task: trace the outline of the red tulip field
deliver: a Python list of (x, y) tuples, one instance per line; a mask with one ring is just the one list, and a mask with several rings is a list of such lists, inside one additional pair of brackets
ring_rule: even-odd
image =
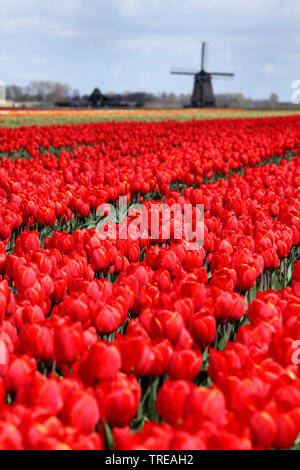
[[(0, 450), (104, 450), (258, 450), (298, 448), (300, 431), (300, 115), (274, 117), (151, 122), (107, 122), (42, 126), (0, 127)], [(182, 214), (183, 208), (189, 208), (189, 221)]]

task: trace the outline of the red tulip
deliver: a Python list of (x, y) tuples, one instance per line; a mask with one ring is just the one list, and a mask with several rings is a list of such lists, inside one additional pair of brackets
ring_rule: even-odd
[(115, 378), (121, 367), (121, 356), (116, 346), (99, 340), (90, 350), (87, 356), (83, 361), (80, 367), (82, 377), (89, 383), (106, 380), (111, 380)]
[(184, 379), (192, 381), (195, 379), (200, 372), (202, 364), (202, 356), (201, 351), (185, 350), (180, 351), (174, 351), (170, 358), (168, 366), (168, 374), (171, 379), (178, 379), (176, 380)]
[(208, 316), (200, 317), (195, 315), (192, 319), (189, 325), (189, 330), (195, 343), (199, 345), (209, 345), (214, 341), (216, 333), (216, 319), (212, 316)]
[(140, 402), (141, 392), (139, 384), (137, 380), (134, 376), (128, 377), (121, 373), (114, 379), (101, 382), (97, 387), (95, 392), (99, 407), (100, 412), (102, 419), (108, 422), (112, 426), (122, 427), (129, 424), (136, 414)]
[(78, 431), (86, 434), (92, 432), (96, 426), (100, 418), (99, 408), (98, 407), (97, 402), (92, 393), (87, 392), (82, 390), (74, 390), (67, 396), (62, 413), (62, 416), (65, 423), (78, 429)]
[(186, 404), (188, 397), (189, 397), (193, 387), (189, 381), (183, 380), (166, 380), (163, 385), (158, 392), (157, 397), (156, 407), (158, 412), (162, 419), (173, 426), (182, 426), (185, 420), (185, 414)]
[(56, 328), (54, 334), (54, 351), (55, 357), (58, 363), (64, 363), (71, 364), (80, 358), (83, 350), (83, 335), (82, 328), (80, 324), (69, 326), (63, 324), (59, 324)]
[(154, 338), (167, 338), (174, 345), (179, 341), (181, 333), (183, 326), (183, 320), (180, 314), (176, 312), (175, 313), (171, 311), (167, 310), (161, 310), (154, 314), (151, 320), (150, 328), (151, 336)]

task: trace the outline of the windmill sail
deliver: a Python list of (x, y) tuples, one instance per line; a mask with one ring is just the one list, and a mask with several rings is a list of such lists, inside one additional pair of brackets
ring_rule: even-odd
[(201, 71), (204, 71), (204, 67), (205, 53), (205, 46), (206, 48), (205, 42), (202, 42), (202, 46), (201, 61)]
[(224, 72), (226, 73), (216, 72), (209, 72), (210, 75), (219, 76), (227, 76), (232, 77), (235, 75), (232, 73), (228, 73)]
[(179, 69), (173, 69), (169, 72), (172, 74), (185, 75), (194, 75), (198, 72), (185, 70)]

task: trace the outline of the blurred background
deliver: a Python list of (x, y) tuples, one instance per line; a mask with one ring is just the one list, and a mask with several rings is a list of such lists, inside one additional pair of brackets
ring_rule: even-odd
[(29, 107), (92, 107), (115, 106), (157, 108), (178, 108), (191, 105), (191, 98), (194, 92), (195, 76), (170, 74), (171, 69), (176, 68), (198, 72), (200, 67), (202, 41), (207, 41), (204, 69), (210, 72), (234, 73), (234, 77), (212, 77), (214, 105), (218, 107), (253, 108), (280, 108), (299, 107), (293, 98), (292, 83), (300, 78), (300, 37), (299, 33), (300, 5), (299, 0), (253, 0), (244, 2), (237, 0), (99, 0), (0, 0), (1, 29), (0, 68), (0, 98), (2, 106)]

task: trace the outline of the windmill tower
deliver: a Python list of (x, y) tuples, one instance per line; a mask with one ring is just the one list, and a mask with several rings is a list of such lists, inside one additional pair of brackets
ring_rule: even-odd
[(194, 75), (194, 84), (193, 93), (191, 99), (191, 107), (211, 107), (215, 106), (215, 101), (212, 84), (212, 76), (217, 76), (234, 77), (234, 73), (208, 72), (204, 70), (205, 55), (206, 47), (206, 43), (202, 42), (201, 64), (201, 68), (199, 72), (181, 70), (177, 69), (171, 70), (171, 74), (188, 75)]

